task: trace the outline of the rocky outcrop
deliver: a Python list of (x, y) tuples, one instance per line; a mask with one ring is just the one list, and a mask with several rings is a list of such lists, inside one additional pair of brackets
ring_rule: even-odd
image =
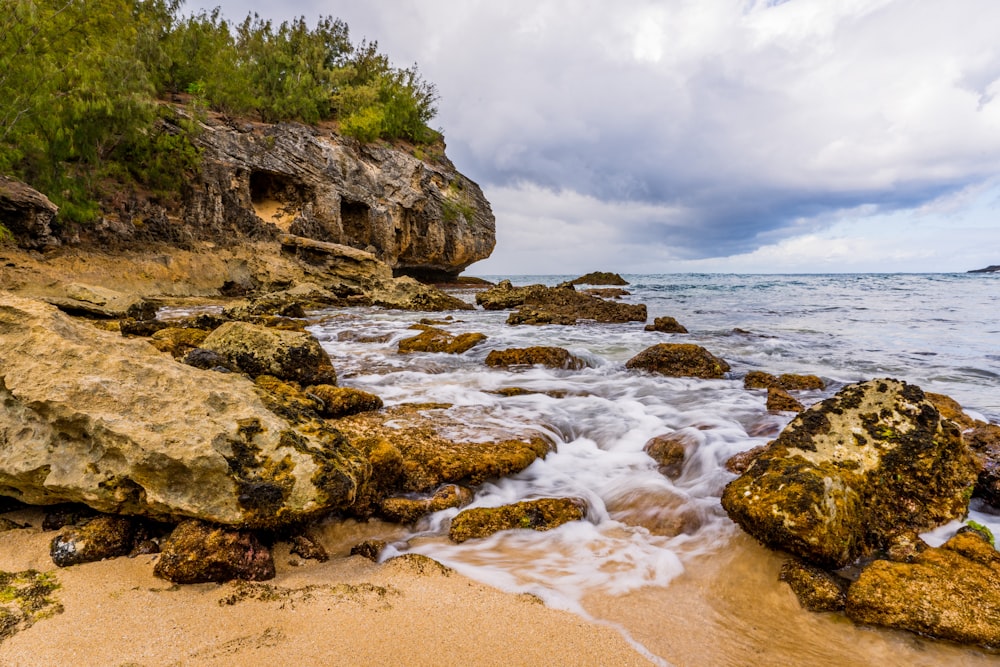
[(23, 183), (0, 175), (0, 226), (6, 227), (25, 247), (39, 249), (59, 244), (58, 238), (54, 237), (52, 223), (59, 209), (46, 196)]
[(212, 373), (181, 364), (139, 339), (130, 339), (78, 322), (43, 303), (0, 294), (0, 455), (0, 493), (34, 505), (81, 502), (103, 512), (143, 515), (159, 519), (198, 518), (217, 523), (255, 527), (273, 527), (312, 518), (353, 502), (357, 488), (368, 480), (369, 464), (338, 432), (328, 428), (301, 431), (266, 407), (254, 383), (239, 374)]
[(336, 243), (371, 252), (397, 273), (426, 279), (455, 277), (468, 265), (489, 256), (495, 244), (495, 220), (489, 205), (477, 184), (458, 173), (446, 157), (426, 162), (399, 148), (378, 144), (364, 145), (326, 129), (288, 123), (275, 125), (247, 123), (234, 127), (209, 116), (197, 140), (203, 149), (203, 171), (187, 194), (183, 216), (189, 227), (213, 229), (219, 239), (232, 229), (243, 235), (259, 226), (321, 241)]
[(883, 548), (900, 532), (926, 530), (965, 515), (978, 467), (953, 422), (943, 419), (918, 387), (885, 378), (847, 386), (836, 395), (800, 413), (778, 437), (750, 463), (745, 472), (726, 486), (721, 503), (731, 518), (752, 536), (769, 546), (785, 550), (822, 567), (843, 567), (876, 548)]
[(569, 284), (576, 285), (594, 285), (623, 286), (630, 285), (620, 275), (616, 273), (596, 271), (584, 275), (569, 281)]
[(401, 340), (398, 344), (398, 351), (403, 354), (419, 352), (462, 354), (487, 339), (484, 334), (476, 332), (470, 332), (454, 335), (444, 330), (434, 327), (423, 325), (416, 325), (423, 331), (418, 335)]
[(527, 366), (540, 365), (551, 368), (561, 369), (578, 370), (586, 367), (586, 363), (582, 360), (563, 348), (552, 346), (535, 346), (527, 348), (512, 348), (504, 350), (494, 350), (489, 353), (485, 361), (486, 365), (493, 367)]
[(470, 539), (486, 537), (500, 531), (516, 529), (528, 529), (540, 531), (550, 530), (571, 521), (583, 520), (586, 512), (585, 504), (580, 499), (558, 498), (544, 498), (496, 507), (485, 507), (469, 509), (459, 513), (452, 521), (449, 531), (449, 539), (460, 543)]
[(721, 379), (730, 369), (729, 364), (702, 347), (694, 344), (674, 344), (660, 343), (644, 350), (626, 362), (626, 368), (642, 370), (674, 377), (693, 377), (707, 379)]
[(595, 296), (578, 292), (569, 284), (550, 288), (540, 284), (515, 288), (509, 280), (504, 280), (492, 288), (476, 295), (476, 302), (488, 310), (519, 308), (517, 312), (510, 314), (507, 324), (531, 324), (535, 325), (550, 324), (572, 325), (581, 320), (590, 320), (606, 323), (620, 323), (646, 320), (646, 306), (642, 304), (630, 304), (608, 301)]
[(665, 333), (676, 333), (685, 334), (689, 331), (673, 317), (667, 316), (655, 318), (652, 324), (646, 325), (645, 331), (655, 331)]
[(973, 270), (968, 271), (967, 273), (991, 273), (1000, 272), (1000, 265), (991, 265), (984, 268)]
[(778, 376), (762, 371), (750, 371), (744, 378), (744, 389), (769, 389), (774, 388), (787, 391), (808, 390), (821, 390), (825, 388), (825, 382), (816, 375), (784, 374)]

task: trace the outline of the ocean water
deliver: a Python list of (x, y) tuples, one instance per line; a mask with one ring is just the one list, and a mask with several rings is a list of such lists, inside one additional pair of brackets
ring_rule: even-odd
[[(517, 475), (482, 486), (472, 506), (493, 506), (539, 497), (575, 497), (587, 501), (587, 519), (546, 532), (510, 531), (456, 545), (447, 540), (447, 525), (458, 510), (439, 512), (408, 529), (371, 526), (392, 542), (387, 555), (404, 552), (424, 553), (471, 577), (511, 591), (533, 593), (550, 604), (617, 627), (656, 664), (747, 664), (747, 651), (761, 650), (754, 664), (990, 664), (1000, 657), (880, 630), (859, 630), (835, 616), (804, 613), (776, 579), (781, 558), (752, 543), (726, 516), (718, 501), (731, 475), (723, 466), (729, 456), (772, 440), (794, 415), (767, 413), (764, 391), (745, 391), (742, 378), (750, 370), (815, 374), (825, 378), (827, 389), (797, 394), (807, 405), (831, 395), (848, 382), (890, 376), (954, 398), (974, 417), (1000, 423), (1000, 274), (745, 275), (678, 274), (674, 275), (628, 275), (627, 302), (647, 304), (649, 318), (672, 315), (690, 330), (687, 335), (646, 332), (642, 323), (559, 326), (506, 326), (507, 311), (457, 311), (445, 328), (455, 333), (482, 331), (489, 339), (462, 355), (396, 353), (398, 341), (415, 333), (407, 328), (422, 317), (447, 317), (372, 308), (316, 312), (312, 329), (331, 356), (343, 384), (374, 392), (388, 404), (440, 401), (465, 426), (457, 436), (477, 439), (484, 428), (538, 431), (556, 443), (556, 450)], [(652, 344), (669, 341), (698, 343), (729, 362), (733, 369), (723, 381), (660, 377), (624, 369), (627, 360)], [(584, 370), (491, 369), (483, 363), (490, 350), (535, 345), (560, 345), (588, 362)], [(672, 432), (684, 437), (688, 458), (678, 479), (664, 478), (642, 448), (651, 437)], [(508, 277), (516, 284), (556, 284), (573, 276), (486, 276), (493, 281)], [(1000, 534), (1000, 518), (976, 505), (970, 516)], [(512, 386), (539, 392), (505, 398), (491, 392)], [(926, 537), (939, 544), (961, 525), (954, 523)], [(475, 291), (457, 292), (458, 296), (474, 303)], [(697, 622), (676, 610), (685, 606)], [(778, 650), (775, 633), (787, 639)]]

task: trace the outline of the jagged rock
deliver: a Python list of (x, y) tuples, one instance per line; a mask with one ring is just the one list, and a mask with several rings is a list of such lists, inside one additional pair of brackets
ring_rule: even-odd
[(686, 450), (695, 445), (690, 437), (682, 433), (668, 433), (653, 438), (646, 442), (642, 450), (658, 463), (660, 472), (665, 476), (671, 479), (676, 479), (681, 474), (686, 457)]
[(322, 404), (319, 410), (320, 415), (326, 418), (337, 418), (362, 412), (378, 410), (384, 406), (381, 398), (374, 394), (353, 388), (339, 387), (328, 385), (317, 385), (309, 388), (307, 393), (320, 400)]
[(884, 547), (894, 535), (910, 530), (926, 530), (965, 514), (977, 470), (975, 462), (953, 422), (943, 420), (918, 387), (890, 379), (879, 379), (847, 386), (836, 395), (800, 413), (768, 448), (754, 459), (744, 474), (726, 486), (721, 503), (733, 521), (766, 545), (785, 550), (823, 567), (843, 567), (875, 548)]
[(327, 242), (290, 234), (280, 234), (278, 238), (283, 254), (293, 257), (304, 264), (322, 271), (327, 276), (355, 285), (368, 286), (392, 279), (392, 271), (390, 267), (373, 254), (347, 245)]
[(842, 611), (846, 604), (846, 593), (849, 582), (840, 576), (796, 559), (792, 559), (783, 563), (780, 574), (780, 580), (786, 582), (795, 594), (803, 608), (815, 612), (833, 612)]
[(789, 394), (786, 390), (775, 387), (770, 387), (767, 394), (766, 409), (772, 412), (801, 412), (804, 408), (803, 404)]
[(338, 431), (328, 428), (302, 432), (264, 406), (259, 389), (241, 375), (211, 374), (179, 363), (151, 348), (145, 341), (104, 332), (77, 321), (44, 304), (0, 293), (0, 438), (0, 487), (3, 492), (31, 504), (84, 503), (103, 512), (144, 515), (160, 519), (195, 517), (218, 523), (256, 527), (274, 527), (306, 520), (350, 504), (368, 476), (368, 464)]
[(351, 547), (350, 555), (358, 555), (368, 559), (374, 562), (378, 562), (382, 552), (386, 549), (387, 543), (381, 540), (367, 540)]
[(398, 345), (399, 353), (427, 352), (461, 354), (487, 339), (483, 333), (464, 333), (457, 336), (441, 329), (420, 325), (423, 330), (419, 335), (401, 340)]
[(777, 376), (761, 371), (749, 371), (744, 379), (744, 389), (781, 389), (786, 391), (809, 390), (821, 390), (825, 388), (825, 382), (817, 376), (813, 375), (784, 374)]
[(494, 350), (490, 352), (485, 361), (488, 366), (495, 367), (542, 365), (550, 368), (578, 370), (586, 367), (586, 363), (563, 348), (551, 346), (535, 346), (527, 348), (512, 348), (504, 350)]
[(965, 440), (980, 461), (981, 466), (973, 495), (980, 498), (993, 507), (1000, 508), (1000, 425), (994, 424), (980, 424), (964, 436)]
[(576, 285), (597, 285), (624, 286), (630, 284), (617, 273), (605, 272), (598, 271), (589, 273), (569, 281), (569, 284)]
[(1000, 645), (1000, 555), (981, 534), (974, 530), (963, 529), (939, 548), (925, 548), (910, 562), (874, 561), (862, 570), (858, 578), (847, 590), (846, 615), (856, 622), (912, 631), (926, 636), (994, 648)]
[(689, 331), (673, 317), (667, 316), (655, 318), (652, 324), (646, 325), (645, 331), (654, 331), (666, 333), (676, 333), (685, 334)]
[(725, 466), (728, 471), (735, 474), (740, 475), (744, 473), (752, 462), (766, 449), (767, 445), (759, 445), (748, 450), (735, 454), (726, 461)]
[(925, 392), (926, 398), (934, 404), (943, 418), (948, 419), (954, 422), (963, 430), (969, 429), (976, 426), (976, 421), (966, 414), (959, 403), (946, 395), (929, 392)]
[(260, 326), (245, 322), (226, 322), (201, 342), (200, 347), (220, 354), (226, 357), (232, 366), (253, 377), (264, 374), (305, 384), (336, 384), (336, 374), (329, 357), (314, 336), (306, 332), (285, 331)]
[(272, 579), (275, 575), (275, 568), (270, 550), (262, 544), (252, 532), (212, 526), (195, 520), (180, 522), (163, 544), (160, 555), (154, 567), (154, 575), (176, 583), (186, 584), (229, 581), (235, 579), (255, 581)]
[(627, 304), (609, 301), (576, 291), (569, 285), (551, 288), (541, 285), (532, 285), (524, 287), (514, 287), (509, 280), (504, 280), (491, 289), (476, 295), (477, 303), (489, 311), (519, 307), (520, 311), (510, 314), (507, 324), (556, 324), (571, 325), (580, 320), (591, 320), (607, 323), (619, 323), (633, 321), (646, 321), (646, 307), (642, 304)]
[[(390, 145), (362, 144), (327, 130), (290, 123), (275, 125), (254, 124), (236, 129), (209, 114), (197, 139), (203, 149), (201, 173), (186, 198), (184, 216), (189, 226), (213, 229), (219, 237), (230, 228), (276, 230), (363, 249), (370, 247), (396, 273), (427, 279), (453, 279), (467, 266), (489, 256), (495, 244), (495, 220), (489, 205), (477, 184), (459, 174), (445, 156), (427, 162)], [(272, 218), (275, 209), (281, 209), (286, 215)]]
[(384, 499), (380, 504), (379, 513), (384, 519), (398, 523), (411, 524), (427, 514), (469, 504), (473, 498), (473, 492), (466, 487), (455, 484), (448, 484), (439, 488), (432, 495), (424, 495), (395, 496)]
[(62, 567), (128, 555), (133, 547), (136, 530), (134, 519), (128, 517), (108, 515), (100, 515), (77, 527), (67, 527), (50, 542), (50, 555), (57, 566)]
[(389, 281), (385, 281), (369, 292), (369, 298), (374, 305), (392, 309), (435, 312), (454, 310), (470, 310), (474, 308), (471, 304), (448, 294), (432, 286), (423, 284), (410, 277), (405, 276)]
[(133, 318), (140, 320), (150, 320), (155, 318), (156, 309), (153, 304), (141, 297), (131, 294), (127, 294), (103, 287), (73, 283), (48, 288), (49, 294), (41, 297), (47, 302), (70, 314), (109, 319)]
[(59, 241), (53, 233), (52, 224), (58, 209), (46, 196), (22, 182), (11, 179), (5, 176), (0, 176), (0, 224), (8, 229), (13, 235), (17, 244), (24, 248), (39, 249), (59, 245)]
[(582, 290), (583, 293), (607, 299), (610, 298), (617, 298), (630, 295), (632, 292), (619, 288), (592, 288), (588, 289)]
[(578, 499), (558, 498), (543, 498), (497, 507), (485, 507), (469, 509), (459, 513), (452, 521), (449, 531), (449, 537), (452, 541), (460, 543), (470, 539), (486, 537), (500, 531), (515, 529), (528, 529), (540, 531), (550, 530), (571, 521), (582, 520), (585, 515), (585, 504)]
[(290, 553), (297, 555), (305, 559), (315, 560), (319, 562), (327, 562), (329, 559), (329, 555), (325, 548), (314, 533), (307, 531), (300, 534), (293, 536)]
[(209, 334), (205, 331), (193, 328), (166, 327), (157, 331), (150, 336), (150, 342), (156, 349), (170, 354), (175, 358), (183, 357), (202, 344)]
[(730, 369), (729, 364), (722, 359), (714, 356), (703, 347), (693, 344), (680, 344), (660, 343), (644, 350), (626, 362), (626, 368), (643, 370), (673, 377), (694, 377), (706, 379), (721, 379)]

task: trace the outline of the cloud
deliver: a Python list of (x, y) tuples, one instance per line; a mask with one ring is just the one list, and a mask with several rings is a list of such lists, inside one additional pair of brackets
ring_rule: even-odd
[[(530, 235), (530, 211), (504, 203), (512, 191), (562, 193), (548, 202), (568, 207), (554, 216), (568, 224), (579, 224), (576, 194), (601, 210), (620, 212), (613, 238), (630, 246), (662, 248), (666, 260), (750, 256), (758, 247), (795, 252), (846, 214), (867, 206), (881, 213), (914, 209), (1000, 173), (1000, 47), (994, 38), (1000, 7), (994, 0), (943, 3), (938, 0), (742, 0), (623, 0), (469, 1), (399, 0), (374, 3), (288, 2), (282, 7), (289, 15), (334, 13), (347, 21), (355, 38), (374, 37), (399, 65), (415, 62), (441, 92), (439, 122), (445, 131), (453, 161), (488, 191), (498, 216), (500, 243), (518, 244), (513, 229)], [(240, 16), (255, 3), (222, 2), (226, 16)]]

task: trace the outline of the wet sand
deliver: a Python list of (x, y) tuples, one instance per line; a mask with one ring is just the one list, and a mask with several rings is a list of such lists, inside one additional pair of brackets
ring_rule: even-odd
[(338, 665), (650, 665), (614, 630), (592, 624), (567, 612), (550, 609), (531, 596), (508, 594), (475, 582), (417, 556), (377, 564), (358, 556), (336, 556), (326, 563), (302, 560), (280, 545), (274, 550), (278, 576), (268, 583), (176, 586), (153, 576), (154, 555), (117, 559), (55, 569), (47, 553), (54, 531), (40, 531), (41, 513), (14, 516), (37, 527), (0, 533), (0, 571), (53, 570), (61, 586), (54, 596), (65, 609), (0, 643), (0, 666), (35, 667), (72, 664), (93, 666)]

